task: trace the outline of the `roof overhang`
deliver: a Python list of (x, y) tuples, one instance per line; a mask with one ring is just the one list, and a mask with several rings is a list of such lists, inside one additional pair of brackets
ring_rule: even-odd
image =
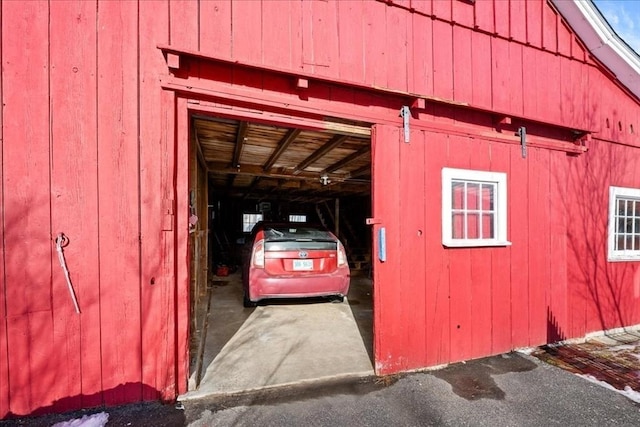
[(640, 56), (620, 38), (608, 23), (604, 17), (591, 0), (551, 0), (555, 7), (562, 15), (581, 40), (592, 55), (608, 68), (625, 87), (637, 97), (640, 98)]

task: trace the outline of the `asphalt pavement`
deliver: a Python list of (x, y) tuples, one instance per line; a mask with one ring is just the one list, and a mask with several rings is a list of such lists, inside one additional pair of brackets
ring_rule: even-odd
[[(510, 353), (503, 355), (452, 365), (442, 369), (380, 378), (369, 377), (326, 380), (215, 397), (189, 400), (176, 405), (144, 404), (102, 409), (110, 414), (107, 426), (159, 427), (166, 426), (396, 426), (538, 426), (542, 425), (601, 426), (640, 426), (640, 406), (624, 396), (567, 371), (525, 354)], [(50, 426), (57, 422), (77, 418), (92, 411), (0, 422), (0, 426)]]

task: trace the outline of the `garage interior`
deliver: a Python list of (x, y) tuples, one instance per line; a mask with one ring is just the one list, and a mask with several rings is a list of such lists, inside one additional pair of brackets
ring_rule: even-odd
[[(237, 392), (325, 377), (368, 375), (373, 373), (373, 351), (371, 230), (365, 221), (371, 214), (371, 125), (324, 118), (311, 126), (284, 125), (275, 120), (251, 121), (197, 114), (191, 117), (190, 174), (190, 270), (191, 283), (190, 368), (189, 391), (185, 397)], [(273, 300), (259, 304), (254, 308), (244, 308), (242, 303), (241, 256), (244, 240), (253, 224), (259, 220), (290, 220), (322, 225), (336, 234), (345, 246), (351, 271), (351, 290), (342, 304), (323, 300)]]

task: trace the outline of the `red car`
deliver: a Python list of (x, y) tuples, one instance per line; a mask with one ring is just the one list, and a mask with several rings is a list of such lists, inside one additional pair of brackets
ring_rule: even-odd
[(348, 292), (350, 283), (350, 272), (344, 247), (336, 236), (330, 232), (319, 227), (295, 223), (275, 223), (259, 222), (253, 229), (245, 249), (243, 271), (244, 307), (255, 306), (258, 301), (273, 298), (330, 297), (337, 301), (343, 301)]

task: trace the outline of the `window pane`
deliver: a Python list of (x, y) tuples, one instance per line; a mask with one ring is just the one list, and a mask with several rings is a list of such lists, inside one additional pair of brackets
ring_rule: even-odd
[(618, 199), (618, 203), (617, 204), (618, 206), (617, 211), (619, 216), (623, 216), (625, 211), (625, 205), (624, 200), (620, 199)]
[(464, 209), (464, 186), (465, 186), (464, 182), (456, 181), (452, 181), (452, 209)]
[(477, 210), (479, 206), (478, 201), (479, 196), (480, 192), (480, 185), (476, 183), (467, 183), (467, 209), (472, 210)]
[(479, 214), (473, 213), (469, 213), (467, 216), (467, 238), (472, 239), (480, 239), (480, 221)]
[(624, 250), (624, 237), (620, 236), (618, 236), (615, 241), (615, 250)]
[(626, 203), (626, 212), (627, 216), (632, 216), (633, 214), (633, 202), (629, 200), (627, 200)]
[(626, 236), (625, 241), (625, 250), (632, 250), (633, 248), (633, 236)]
[(494, 211), (494, 185), (483, 184), (482, 189), (482, 210), (489, 211)]
[(640, 236), (638, 235), (634, 235), (633, 239), (634, 247), (633, 245), (633, 250), (640, 250)]
[(494, 221), (494, 214), (483, 214), (482, 233), (482, 238), (486, 239), (491, 238), (491, 239), (495, 238)]
[(640, 233), (640, 219), (636, 218), (634, 221), (634, 233)]
[(464, 232), (464, 214), (460, 213), (452, 213), (452, 237), (455, 239), (465, 239)]
[(251, 232), (252, 229), (257, 222), (262, 220), (262, 214), (243, 214), (243, 232)]
[(625, 231), (625, 220), (624, 218), (620, 218), (618, 219), (618, 223), (617, 232), (620, 233), (624, 233)]

